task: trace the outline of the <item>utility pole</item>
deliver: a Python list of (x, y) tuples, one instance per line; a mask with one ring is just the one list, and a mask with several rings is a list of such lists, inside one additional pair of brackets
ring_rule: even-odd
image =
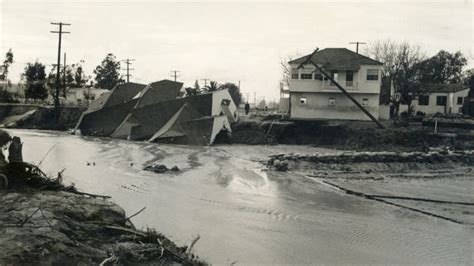
[(175, 77), (174, 78), (175, 83), (177, 81), (177, 77), (181, 77), (178, 75), (178, 71), (179, 72), (181, 71), (174, 70), (170, 72), (174, 74), (171, 75), (171, 77)]
[(67, 79), (66, 74), (66, 53), (64, 53), (64, 57), (63, 72), (63, 96), (66, 100), (66, 83)]
[(121, 61), (125, 62), (126, 66), (126, 71), (127, 83), (129, 83), (129, 79), (131, 75), (130, 72), (130, 70), (135, 70), (132, 68), (130, 68), (131, 62), (136, 60), (134, 59), (127, 58), (127, 59)]
[(56, 113), (56, 120), (58, 119), (59, 115), (59, 109), (60, 101), (59, 103), (60, 85), (60, 76), (61, 46), (62, 34), (69, 34), (70, 32), (63, 31), (63, 26), (70, 26), (71, 24), (59, 22), (60, 23), (51, 22), (51, 25), (58, 25), (60, 30), (56, 31), (51, 31), (51, 33), (58, 33), (59, 38), (58, 45), (58, 50), (57, 67), (56, 88), (56, 90), (53, 96)]
[(206, 87), (207, 85), (207, 81), (209, 81), (209, 79), (200, 79), (203, 80), (205, 85), (203, 86)]
[(258, 106), (257, 105), (256, 100), (256, 92), (254, 92), (254, 107)]
[(349, 42), (349, 44), (356, 44), (356, 53), (360, 53), (358, 52), (359, 50), (359, 44), (367, 44), (365, 42), (361, 42), (358, 41), (354, 42)]

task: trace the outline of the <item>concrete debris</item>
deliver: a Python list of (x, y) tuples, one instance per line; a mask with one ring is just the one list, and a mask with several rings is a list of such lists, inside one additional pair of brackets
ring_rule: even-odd
[(118, 138), (132, 140), (145, 140), (151, 142), (157, 142), (198, 145), (212, 145), (222, 132), (226, 137), (231, 131), (231, 124), (237, 121), (236, 106), (230, 94), (226, 89), (199, 95), (187, 97), (181, 97), (183, 83), (166, 80), (163, 80), (146, 85), (127, 83), (118, 85), (110, 92), (97, 99), (81, 117), (76, 127), (82, 134)]

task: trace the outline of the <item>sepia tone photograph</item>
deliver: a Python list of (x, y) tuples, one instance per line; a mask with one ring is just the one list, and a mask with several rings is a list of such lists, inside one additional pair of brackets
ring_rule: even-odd
[(472, 0), (259, 0), (202, 0), (194, 1), (136, 0), (0, 0), (0, 265), (422, 265), (474, 265), (474, 8)]

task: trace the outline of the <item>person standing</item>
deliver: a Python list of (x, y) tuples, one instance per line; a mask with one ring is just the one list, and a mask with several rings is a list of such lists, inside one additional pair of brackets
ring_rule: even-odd
[(245, 104), (245, 108), (244, 106), (245, 110), (245, 114), (248, 115), (250, 110), (250, 105), (247, 101)]

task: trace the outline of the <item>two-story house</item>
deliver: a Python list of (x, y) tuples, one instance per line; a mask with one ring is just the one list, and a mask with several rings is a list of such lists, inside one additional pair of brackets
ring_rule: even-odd
[[(329, 80), (322, 75), (312, 64), (307, 64), (300, 68), (297, 67), (306, 60), (307, 55), (289, 62), (292, 70), (289, 84), (290, 96), (290, 119), (299, 120), (330, 120), (334, 119), (345, 120), (370, 120), (370, 118), (365, 114)], [(381, 73), (382, 63), (344, 48), (326, 48), (315, 53), (312, 58), (312, 61), (322, 68), (324, 72), (330, 74), (344, 89), (376, 118), (378, 118), (379, 102), (379, 97), (381, 85)]]

